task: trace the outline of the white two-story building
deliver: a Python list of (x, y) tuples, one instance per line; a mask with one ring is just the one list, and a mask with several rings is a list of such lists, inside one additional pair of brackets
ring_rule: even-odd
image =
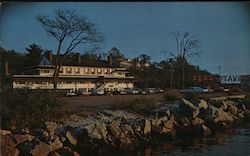
[[(107, 61), (103, 60), (96, 60), (89, 65), (81, 61), (80, 55), (76, 55), (76, 63), (66, 64), (63, 65), (60, 70), (59, 79), (57, 87), (60, 90), (68, 90), (72, 91), (85, 90), (97, 89), (114, 90), (123, 90), (126, 88), (134, 88), (134, 76), (129, 76), (129, 72), (124, 68), (116, 67), (112, 66), (112, 60)], [(37, 89), (53, 89), (53, 79), (54, 67), (52, 57), (50, 53), (49, 59), (43, 57), (38, 66), (31, 67), (27, 69), (22, 73), (17, 75), (12, 75), (12, 87), (18, 89), (22, 88)]]

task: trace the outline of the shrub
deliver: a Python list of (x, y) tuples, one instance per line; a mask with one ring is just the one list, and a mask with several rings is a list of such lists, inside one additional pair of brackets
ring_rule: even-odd
[(2, 112), (1, 110), (1, 123), (2, 128), (9, 129), (15, 129), (13, 128), (21, 129), (26, 127), (33, 128), (41, 127), (43, 123), (43, 121), (51, 118), (53, 114), (54, 109), (59, 108), (59, 103), (58, 99), (56, 95), (46, 90), (30, 90), (27, 89), (23, 90), (14, 90), (3, 92), (0, 95)]

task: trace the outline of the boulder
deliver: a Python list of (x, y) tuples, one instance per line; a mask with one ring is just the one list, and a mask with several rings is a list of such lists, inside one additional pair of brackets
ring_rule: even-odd
[(99, 139), (106, 140), (107, 134), (108, 134), (107, 130), (106, 125), (102, 123), (103, 124), (97, 123), (96, 123), (94, 128), (92, 132), (90, 133), (90, 137), (93, 138)]
[(20, 153), (18, 149), (15, 148), (8, 145), (2, 144), (1, 143), (1, 148), (0, 149), (1, 149), (0, 153), (1, 151), (0, 155), (5, 156), (19, 156)]
[(163, 122), (161, 120), (156, 118), (157, 119), (152, 119), (151, 122), (151, 128), (152, 132), (161, 133), (162, 129), (162, 126), (160, 124)]
[(200, 111), (201, 110), (197, 109), (195, 110), (194, 110), (192, 114), (193, 114), (193, 118), (197, 117), (200, 113)]
[(59, 125), (55, 122), (53, 122), (47, 121), (46, 123), (45, 121), (46, 128), (49, 132), (51, 137), (53, 138), (55, 131)]
[(211, 131), (210, 130), (206, 125), (202, 124), (203, 134), (204, 136), (208, 136), (211, 135)]
[(58, 137), (55, 139), (54, 140), (50, 145), (50, 146), (55, 152), (58, 148), (59, 149), (63, 147), (63, 144)]
[(235, 105), (231, 104), (226, 105), (228, 106), (228, 110), (230, 111), (232, 115), (237, 116), (238, 114), (238, 109)]
[(193, 126), (198, 125), (202, 125), (204, 122), (204, 120), (198, 117), (195, 117), (191, 122)]
[(202, 99), (201, 99), (198, 105), (199, 108), (204, 108), (206, 110), (208, 107), (208, 105), (206, 101)]
[(68, 139), (71, 144), (76, 145), (77, 143), (77, 139), (73, 133), (72, 131), (68, 130), (66, 134), (67, 139)]
[(15, 140), (17, 143), (18, 144), (22, 142), (29, 141), (33, 140), (35, 137), (31, 135), (27, 134), (23, 135), (18, 134), (14, 134), (12, 135)]
[(11, 134), (11, 131), (5, 130), (0, 130), (0, 134), (1, 136)]
[(11, 147), (15, 147), (17, 144), (15, 140), (12, 135), (5, 135), (1, 136), (0, 142), (1, 140), (0, 144), (1, 142), (1, 145), (7, 145)]
[(190, 127), (191, 124), (188, 118), (186, 117), (181, 117), (180, 120), (180, 124), (185, 127)]
[(167, 120), (169, 121), (164, 121), (163, 124), (164, 126), (161, 132), (162, 133), (170, 133), (174, 128), (174, 122), (171, 120)]
[(187, 100), (183, 98), (182, 97), (182, 101), (184, 105), (194, 110), (197, 110), (199, 108)]
[(52, 147), (51, 149), (50, 145), (47, 144), (42, 142), (39, 142), (39, 144), (35, 146), (34, 150), (32, 151), (32, 155), (35, 156), (46, 156), (52, 151)]
[(113, 138), (119, 139), (124, 138), (125, 138), (125, 134), (123, 132), (115, 122), (112, 122), (108, 127), (109, 133), (112, 137)]
[(151, 133), (151, 124), (150, 120), (146, 119), (144, 121), (144, 132), (143, 130), (145, 136), (146, 135), (147, 135)]

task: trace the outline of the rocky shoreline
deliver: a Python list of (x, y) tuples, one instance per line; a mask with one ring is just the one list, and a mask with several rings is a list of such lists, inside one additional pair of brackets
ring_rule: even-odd
[(152, 111), (152, 115), (144, 115), (122, 110), (103, 110), (86, 117), (76, 115), (72, 115), (63, 119), (55, 121), (48, 121), (44, 123), (44, 129), (27, 130), (26, 132), (17, 132), (5, 130), (0, 130), (1, 140), (1, 154), (6, 156), (19, 155), (25, 155), (44, 156), (49, 155), (53, 156), (66, 155), (88, 155), (103, 154), (114, 150), (123, 151), (131, 151), (141, 145), (149, 143), (153, 140), (162, 138), (171, 140), (177, 137), (188, 136), (208, 137), (218, 131), (223, 130), (241, 123), (249, 119), (250, 107), (250, 99), (236, 100), (233, 101), (229, 99), (223, 100), (205, 100), (201, 99), (189, 100), (182, 98), (181, 100), (169, 102), (158, 109)]

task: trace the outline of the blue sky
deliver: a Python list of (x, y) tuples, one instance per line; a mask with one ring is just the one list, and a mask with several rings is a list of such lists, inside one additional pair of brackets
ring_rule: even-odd
[[(75, 3), (67, 2), (62, 3), (56, 2), (42, 2), (30, 3), (32, 2), (22, 3), (13, 2), (11, 3), (2, 4), (1, 10), (0, 37), (0, 46), (8, 50), (14, 49), (23, 53), (28, 45), (34, 43), (41, 45), (43, 48), (55, 50), (56, 46), (55, 40), (49, 37), (41, 26), (35, 19), (36, 16), (43, 14), (48, 16), (53, 15), (55, 9), (73, 9), (93, 22), (97, 24), (97, 29), (105, 35), (105, 42), (101, 44), (101, 51), (106, 52), (110, 49), (115, 46), (127, 57), (134, 57), (144, 53), (151, 56), (153, 61), (159, 61), (167, 58), (168, 56), (160, 51), (164, 50), (171, 51), (176, 51), (175, 39), (170, 33), (175, 31), (190, 32), (198, 37), (202, 43), (201, 49), (202, 53), (201, 57), (192, 58), (190, 62), (195, 65), (199, 65), (202, 69), (206, 69), (213, 73), (218, 73), (218, 66), (221, 65), (221, 74), (250, 74), (250, 4), (239, 2), (171, 2), (97, 2), (90, 3), (84, 2)], [(80, 46), (75, 51), (83, 52), (84, 46)]]

